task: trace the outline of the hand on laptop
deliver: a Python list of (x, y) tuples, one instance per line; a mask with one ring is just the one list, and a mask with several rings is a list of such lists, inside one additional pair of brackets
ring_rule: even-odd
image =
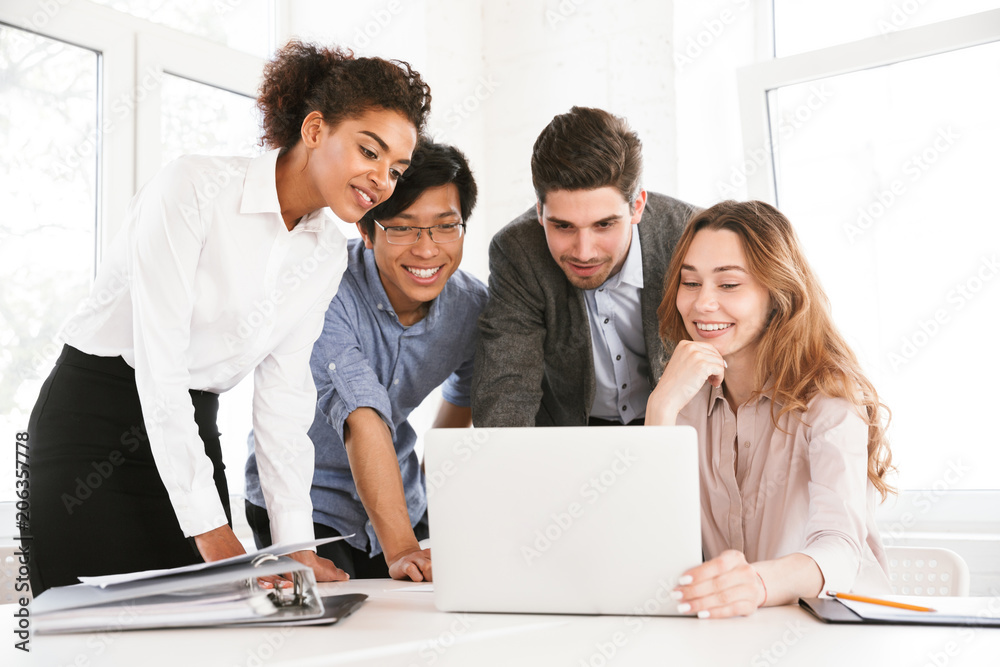
[(674, 589), (673, 597), (680, 602), (678, 609), (681, 613), (691, 613), (703, 618), (720, 618), (751, 614), (767, 600), (764, 585), (757, 572), (747, 561), (743, 552), (728, 549), (716, 557), (684, 573), (679, 580), (683, 584)]
[(416, 582), (433, 580), (432, 573), (431, 549), (418, 549), (405, 552), (389, 562), (389, 574), (393, 579), (402, 580), (409, 579)]

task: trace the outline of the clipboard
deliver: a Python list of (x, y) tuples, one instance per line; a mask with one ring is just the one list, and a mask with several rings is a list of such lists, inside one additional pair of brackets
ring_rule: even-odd
[[(31, 608), (35, 633), (42, 634), (172, 628), (278, 625), (333, 624), (353, 611), (368, 597), (363, 595), (320, 596), (312, 569), (286, 556), (261, 551), (230, 559), (171, 569), (94, 578), (77, 585), (51, 588), (33, 600)], [(286, 575), (292, 579), (292, 588), (262, 589), (257, 578), (270, 575)], [(303, 544), (274, 550), (284, 554), (300, 550)]]
[(983, 613), (982, 608), (976, 613), (975, 608), (980, 605), (985, 605), (990, 598), (965, 598), (970, 613), (934, 612), (924, 612), (908, 613), (888, 607), (884, 607), (876, 611), (859, 612), (856, 608), (852, 608), (835, 598), (800, 598), (798, 602), (801, 607), (823, 622), (837, 624), (910, 625), (926, 625), (1000, 628), (1000, 616), (990, 613)]

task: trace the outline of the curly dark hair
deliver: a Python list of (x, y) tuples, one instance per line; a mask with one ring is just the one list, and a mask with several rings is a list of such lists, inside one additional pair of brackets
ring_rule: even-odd
[(345, 119), (378, 108), (396, 111), (407, 117), (420, 134), (430, 111), (430, 88), (407, 62), (370, 57), (356, 58), (351, 50), (338, 47), (325, 47), (293, 40), (285, 45), (265, 67), (257, 101), (262, 118), (262, 145), (271, 148), (290, 148), (298, 142), (304, 118), (313, 111), (319, 111), (328, 124), (335, 125)]
[(465, 155), (453, 146), (436, 143), (423, 136), (413, 153), (411, 164), (399, 180), (392, 196), (367, 212), (359, 222), (366, 235), (373, 239), (375, 235), (375, 220), (390, 220), (408, 209), (427, 189), (452, 183), (457, 187), (462, 222), (467, 222), (476, 204), (478, 189)]

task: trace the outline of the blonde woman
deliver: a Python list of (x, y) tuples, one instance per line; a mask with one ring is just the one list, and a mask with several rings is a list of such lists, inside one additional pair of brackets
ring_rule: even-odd
[(715, 618), (750, 614), (760, 606), (781, 605), (828, 590), (888, 593), (886, 555), (874, 521), (875, 496), (892, 492), (885, 479), (892, 460), (885, 432), (887, 412), (831, 318), (826, 297), (805, 258), (788, 219), (768, 203), (728, 201), (694, 215), (681, 236), (665, 279), (665, 295), (658, 312), (661, 338), (675, 342), (670, 360), (647, 405), (646, 425), (693, 425), (699, 436), (704, 563), (684, 573), (674, 594), (684, 612)]

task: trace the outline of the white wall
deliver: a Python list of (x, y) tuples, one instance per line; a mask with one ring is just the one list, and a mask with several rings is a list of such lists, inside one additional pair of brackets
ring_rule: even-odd
[(420, 71), (432, 88), (433, 101), (429, 131), (437, 140), (455, 144), (469, 156), (480, 188), (480, 202), (471, 224), (462, 267), (485, 279), (487, 275), (487, 246), (492, 234), (535, 202), (530, 180), (530, 152), (536, 136), (552, 117), (576, 105), (597, 106), (626, 117), (644, 142), (646, 188), (673, 195), (677, 188), (677, 141), (673, 54), (673, 1), (625, 0), (616, 3), (594, 0), (382, 0), (363, 4), (342, 1), (290, 0), (282, 27), (286, 37), (293, 35), (316, 41), (349, 45), (359, 53), (406, 60)]
[(739, 68), (771, 57), (770, 14), (767, 0), (679, 0), (674, 3), (674, 31), (678, 126), (684, 129), (678, 133), (677, 151), (680, 168), (677, 197), (705, 207), (726, 199), (747, 199), (746, 180), (748, 172), (762, 168), (759, 153), (743, 147), (736, 73)]

